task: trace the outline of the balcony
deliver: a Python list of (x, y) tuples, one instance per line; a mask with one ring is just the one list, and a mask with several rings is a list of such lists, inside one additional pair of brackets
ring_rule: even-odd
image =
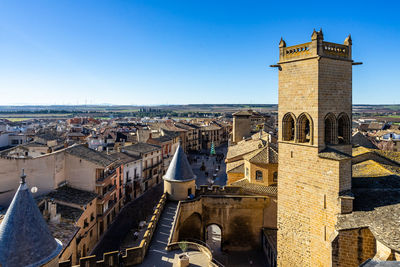
[(108, 214), (115, 205), (116, 203), (116, 201), (112, 200), (111, 199), (108, 203), (108, 207), (106, 211), (104, 211), (102, 215), (99, 216), (104, 216)]
[(97, 180), (97, 182), (102, 182), (106, 180), (110, 177), (116, 174), (116, 169), (112, 170), (111, 170), (103, 173)]
[(157, 163), (147, 167), (143, 169), (143, 171), (154, 168), (158, 166), (163, 162), (161, 161)]
[(115, 191), (116, 187), (116, 185), (112, 185), (114, 186), (109, 186), (106, 188), (106, 192), (104, 192), (102, 196), (101, 194), (98, 198), (101, 200), (102, 200), (108, 196), (110, 193), (111, 195), (111, 192)]

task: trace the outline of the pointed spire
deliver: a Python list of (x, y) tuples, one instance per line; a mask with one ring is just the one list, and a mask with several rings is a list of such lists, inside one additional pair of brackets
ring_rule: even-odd
[(350, 33), (344, 41), (344, 44), (348, 46), (351, 46), (352, 45), (352, 41)]
[(167, 171), (163, 178), (164, 180), (181, 182), (186, 181), (190, 181), (196, 179), (196, 175), (194, 175), (194, 174), (186, 156), (183, 150), (181, 145), (179, 144), (177, 149), (171, 161)]
[(48, 227), (36, 203), (31, 194), (25, 181), (26, 176), (23, 170), (21, 177), (20, 185), (15, 195), (0, 226), (0, 266), (41, 266), (49, 262), (58, 256), (62, 249), (62, 244), (52, 236)]
[(281, 37), (279, 45), (280, 48), (285, 47), (286, 47), (286, 43), (283, 39), (282, 37)]

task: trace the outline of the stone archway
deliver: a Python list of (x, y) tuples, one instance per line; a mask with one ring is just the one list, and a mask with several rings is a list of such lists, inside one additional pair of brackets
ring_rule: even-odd
[(205, 242), (211, 249), (213, 253), (217, 252), (217, 253), (222, 251), (222, 227), (218, 225), (213, 223), (214, 224), (210, 224), (206, 227), (205, 234)]
[(202, 238), (203, 234), (202, 219), (200, 214), (196, 212), (190, 215), (182, 224), (179, 228), (179, 239), (180, 241), (184, 240), (188, 240), (192, 239), (197, 240), (203, 240)]

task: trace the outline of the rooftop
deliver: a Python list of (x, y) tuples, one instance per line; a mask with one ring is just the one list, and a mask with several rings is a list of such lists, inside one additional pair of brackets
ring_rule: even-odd
[(353, 213), (339, 216), (337, 227), (339, 230), (346, 229), (351, 229), (363, 227), (369, 227), (375, 238), (390, 248), (399, 251), (400, 249), (400, 233), (398, 230), (400, 227), (400, 222), (398, 218), (400, 218), (400, 167), (392, 165), (383, 164), (372, 160), (367, 160), (353, 165), (352, 192), (355, 198), (353, 204)]
[(141, 159), (141, 157), (133, 155), (129, 155), (125, 153), (121, 152), (117, 152), (109, 155), (111, 157), (123, 164), (124, 164), (139, 160)]
[(348, 155), (333, 148), (328, 146), (318, 154), (319, 157), (327, 159), (338, 160), (338, 161), (347, 159), (351, 159), (352, 155)]
[(244, 156), (244, 159), (250, 162), (251, 163), (257, 164), (278, 163), (278, 153), (270, 146), (268, 145), (266, 146), (258, 149)]
[(181, 146), (182, 145), (179, 145), (171, 161), (167, 171), (163, 178), (164, 180), (181, 182), (195, 180), (196, 178), (188, 161), (187, 157), (184, 152)]
[(239, 180), (232, 183), (231, 186), (237, 186), (242, 188), (244, 193), (252, 194), (253, 195), (260, 195), (277, 196), (277, 185), (275, 184), (267, 186), (262, 184), (250, 183), (247, 178), (244, 178)]
[(140, 142), (133, 145), (127, 146), (122, 147), (120, 151), (125, 150), (140, 153), (146, 153), (156, 151), (161, 149), (161, 147), (160, 146), (151, 144), (145, 143)]
[(110, 165), (115, 162), (115, 159), (106, 154), (97, 151), (89, 148), (84, 145), (75, 145), (65, 149), (65, 152), (93, 163), (101, 166), (106, 167)]
[(234, 158), (240, 156), (242, 156), (260, 148), (265, 146), (267, 142), (264, 140), (257, 139), (259, 140), (246, 140), (242, 141), (235, 145), (229, 147), (228, 150), (226, 158), (229, 159)]
[(62, 186), (51, 192), (46, 195), (49, 198), (53, 198), (53, 199), (65, 202), (70, 203), (76, 204), (81, 206), (89, 203), (98, 196), (98, 195), (92, 192), (77, 189), (67, 186)]

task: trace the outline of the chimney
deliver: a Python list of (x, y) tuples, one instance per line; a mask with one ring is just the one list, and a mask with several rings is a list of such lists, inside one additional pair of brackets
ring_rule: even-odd
[(61, 215), (59, 214), (57, 214), (57, 204), (54, 202), (49, 202), (49, 206), (48, 207), (49, 209), (50, 221), (56, 223), (60, 223), (60, 219)]

